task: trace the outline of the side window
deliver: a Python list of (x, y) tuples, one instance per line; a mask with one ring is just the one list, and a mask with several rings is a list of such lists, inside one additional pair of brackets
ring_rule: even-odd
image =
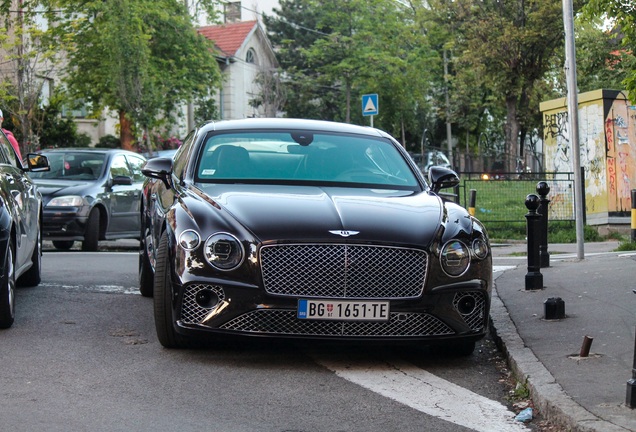
[(21, 167), (21, 163), (18, 163), (17, 157), (8, 139), (4, 134), (5, 133), (0, 133), (0, 163), (4, 164), (8, 164), (17, 167)]
[(193, 130), (186, 138), (181, 146), (178, 150), (173, 159), (174, 160), (173, 167), (173, 173), (177, 178), (182, 179), (187, 160), (188, 160), (187, 155), (190, 151), (193, 144), (195, 135)]
[(143, 158), (131, 155), (127, 155), (126, 157), (128, 161), (131, 171), (132, 169), (132, 174), (133, 182), (142, 182), (146, 179), (141, 170), (145, 162)]
[(131, 173), (126, 162), (126, 159), (124, 155), (116, 155), (113, 159), (111, 165), (110, 172), (112, 177), (119, 176), (131, 176)]

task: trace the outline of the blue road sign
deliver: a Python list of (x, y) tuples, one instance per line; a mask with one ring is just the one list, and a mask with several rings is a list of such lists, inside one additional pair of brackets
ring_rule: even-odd
[(377, 115), (379, 111), (378, 94), (367, 94), (362, 96), (362, 112), (363, 116)]

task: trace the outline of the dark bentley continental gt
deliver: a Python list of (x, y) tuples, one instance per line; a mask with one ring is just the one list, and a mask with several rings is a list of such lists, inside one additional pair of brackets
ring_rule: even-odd
[(28, 173), (49, 170), (47, 158), (36, 154), (28, 154), (24, 166), (17, 156), (5, 134), (0, 130), (0, 262), (2, 266), (0, 278), (0, 328), (9, 328), (15, 322), (15, 285), (30, 286), (37, 286), (41, 280), (42, 239), (41, 234), (42, 199), (40, 194)]
[(149, 178), (144, 185), (141, 214), (140, 291), (145, 296), (154, 296), (154, 316), (159, 341), (166, 347), (183, 347), (201, 336), (238, 335), (320, 339), (402, 341), (445, 345), (464, 355), (472, 353), (476, 341), (484, 336), (488, 328), (492, 278), (492, 257), (485, 227), (463, 208), (440, 197), (439, 190), (457, 185), (460, 178), (448, 168), (432, 167), (427, 181), (402, 146), (389, 135), (377, 129), (322, 121), (282, 119), (247, 119), (206, 123), (191, 132), (173, 159), (155, 158), (146, 162), (142, 172)]

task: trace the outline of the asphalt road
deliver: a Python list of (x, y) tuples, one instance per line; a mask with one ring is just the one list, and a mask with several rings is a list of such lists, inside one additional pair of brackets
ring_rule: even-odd
[(512, 421), (514, 413), (505, 409), (507, 389), (502, 383), (501, 357), (489, 338), (479, 343), (473, 357), (453, 358), (419, 347), (372, 346), (274, 341), (241, 341), (193, 350), (166, 350), (156, 340), (152, 315), (152, 300), (137, 294), (137, 254), (133, 251), (88, 253), (45, 250), (43, 259), (43, 281), (39, 287), (18, 289), (16, 319), (13, 328), (0, 332), (0, 423), (2, 430), (23, 431), (238, 431), (361, 431), (368, 432), (407, 431), (529, 430)]

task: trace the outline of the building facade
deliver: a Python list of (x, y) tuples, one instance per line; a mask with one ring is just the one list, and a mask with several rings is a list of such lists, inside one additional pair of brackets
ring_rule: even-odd
[(258, 20), (252, 21), (243, 21), (214, 26), (207, 26), (199, 29), (199, 33), (214, 42), (216, 49), (216, 54), (222, 74), (222, 86), (217, 93), (215, 98), (217, 102), (220, 119), (236, 119), (252, 117), (269, 117), (277, 115), (266, 103), (256, 106), (256, 101), (262, 98), (263, 87), (262, 83), (266, 76), (275, 73), (277, 62), (273, 49), (262, 26)]

